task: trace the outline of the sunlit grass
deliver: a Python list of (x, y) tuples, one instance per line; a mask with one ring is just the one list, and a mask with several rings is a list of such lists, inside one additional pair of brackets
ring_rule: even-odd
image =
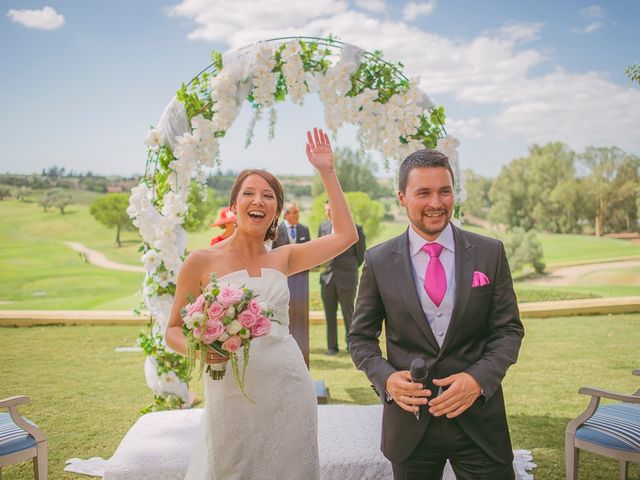
[[(30, 396), (33, 404), (21, 410), (43, 428), (49, 438), (51, 479), (85, 480), (85, 476), (63, 473), (64, 460), (74, 457), (111, 456), (122, 438), (138, 417), (138, 411), (152, 401), (152, 394), (144, 381), (142, 353), (116, 353), (114, 347), (134, 345), (140, 328), (126, 326), (52, 326), (27, 328), (0, 328), (0, 364), (2, 368), (0, 398), (21, 394)], [(631, 393), (640, 388), (640, 377), (631, 376), (631, 370), (640, 366), (639, 340), (640, 314), (629, 315), (536, 319), (524, 320), (526, 333), (518, 363), (510, 369), (504, 382), (505, 397), (514, 447), (532, 450), (537, 469), (533, 471), (537, 479), (558, 480), (564, 479), (563, 456), (564, 430), (568, 421), (583, 411), (589, 400), (576, 392), (583, 385), (596, 385), (610, 390)], [(341, 353), (332, 357), (325, 357), (326, 339), (324, 325), (312, 325), (310, 336), (311, 373), (314, 379), (324, 380), (330, 391), (332, 403), (373, 404), (379, 402), (364, 374), (355, 369), (343, 346), (343, 330), (339, 334)], [(617, 477), (617, 463), (594, 455), (583, 455), (581, 464), (582, 478), (605, 480)], [(4, 469), (4, 480), (21, 480), (32, 477), (31, 465), (25, 464)], [(203, 390), (200, 381), (194, 381), (191, 385), (201, 399)], [(640, 466), (634, 464), (629, 478), (640, 476)]]

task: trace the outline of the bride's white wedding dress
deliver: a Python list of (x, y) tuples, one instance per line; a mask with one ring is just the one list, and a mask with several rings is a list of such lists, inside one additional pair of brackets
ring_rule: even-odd
[(273, 322), (270, 334), (252, 341), (245, 379), (246, 392), (255, 404), (243, 397), (233, 376), (230, 364), (223, 379), (214, 381), (205, 372), (205, 401), (200, 434), (185, 480), (316, 480), (320, 478), (317, 438), (317, 402), (313, 383), (298, 345), (290, 334), (288, 314), (289, 294), (286, 276), (278, 270), (263, 267), (261, 277), (250, 277), (245, 269), (218, 278), (220, 284), (245, 285), (259, 295), (257, 300), (273, 310), (275, 318), (280, 324)]

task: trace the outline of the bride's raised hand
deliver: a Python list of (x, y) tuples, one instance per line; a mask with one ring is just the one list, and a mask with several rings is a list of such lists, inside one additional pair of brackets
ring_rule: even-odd
[(334, 165), (333, 160), (333, 151), (327, 134), (322, 129), (314, 128), (312, 133), (311, 131), (307, 131), (307, 136), (306, 153), (309, 161), (314, 167), (320, 171), (333, 169)]

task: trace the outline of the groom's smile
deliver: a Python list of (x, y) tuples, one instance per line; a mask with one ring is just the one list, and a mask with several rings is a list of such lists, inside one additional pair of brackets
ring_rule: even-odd
[(455, 200), (453, 190), (453, 182), (450, 172), (444, 167), (413, 168), (408, 175), (405, 191), (398, 192), (399, 203), (406, 209), (408, 217), (416, 232), (429, 241), (435, 240), (448, 224), (452, 213)]

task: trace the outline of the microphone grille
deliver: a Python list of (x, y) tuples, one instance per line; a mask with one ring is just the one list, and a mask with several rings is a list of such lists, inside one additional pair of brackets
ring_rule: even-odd
[(416, 358), (411, 362), (410, 373), (413, 378), (422, 378), (426, 376), (428, 372), (425, 361), (421, 358)]

